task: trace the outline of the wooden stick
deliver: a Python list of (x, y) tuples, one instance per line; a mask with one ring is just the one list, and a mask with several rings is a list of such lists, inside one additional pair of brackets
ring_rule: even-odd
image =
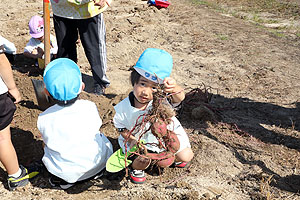
[(49, 6), (50, 8), (49, 0), (43, 0), (43, 10), (44, 28), (44, 52), (45, 68), (50, 61), (50, 11)]

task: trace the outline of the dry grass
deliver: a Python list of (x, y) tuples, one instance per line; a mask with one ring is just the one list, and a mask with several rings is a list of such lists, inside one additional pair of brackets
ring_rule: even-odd
[(300, 4), (295, 1), (291, 1), (285, 0), (281, 1), (277, 0), (204, 0), (206, 1), (198, 0), (193, 0), (194, 3), (198, 4), (202, 4), (210, 6), (221, 9), (223, 6), (234, 8), (238, 11), (249, 12), (254, 12), (252, 13), (261, 12), (267, 12), (282, 17), (289, 18), (291, 17), (300, 18)]
[(266, 200), (270, 200), (272, 199), (272, 195), (270, 183), (272, 182), (273, 175), (265, 177), (262, 177), (260, 184), (260, 191), (263, 196)]

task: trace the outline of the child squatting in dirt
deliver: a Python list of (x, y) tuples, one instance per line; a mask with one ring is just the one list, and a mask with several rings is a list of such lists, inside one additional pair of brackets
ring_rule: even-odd
[(106, 161), (111, 155), (113, 151), (112, 145), (105, 135), (99, 131), (102, 121), (99, 115), (97, 107), (94, 103), (88, 100), (78, 99), (80, 94), (84, 87), (80, 70), (76, 63), (67, 58), (58, 58), (48, 64), (44, 72), (43, 76), (45, 87), (45, 92), (57, 103), (47, 109), (38, 116), (37, 126), (42, 136), (44, 144), (44, 154), (42, 161), (50, 175), (49, 181), (52, 186), (57, 188), (66, 189), (74, 185), (75, 182), (87, 180), (96, 176), (100, 176), (101, 172), (105, 167)]
[[(41, 58), (44, 58), (44, 42), (43, 44), (44, 38), (44, 22), (42, 17), (36, 15), (32, 17), (31, 18), (28, 25), (29, 25), (29, 33), (31, 36), (30, 40), (29, 40), (24, 49), (24, 51), (23, 55), (27, 57), (35, 59), (39, 61), (36, 65), (40, 67), (40, 68), (44, 68), (44, 60)], [(56, 53), (57, 55), (58, 48), (55, 36), (54, 37), (51, 33), (50, 36), (50, 53), (51, 59), (57, 58), (56, 57)]]
[[(133, 183), (144, 183), (146, 179), (144, 169), (150, 166), (140, 167), (139, 161), (146, 157), (156, 160), (157, 166), (164, 167), (170, 166), (173, 163), (175, 167), (185, 167), (190, 162), (194, 155), (192, 151), (188, 136), (178, 120), (174, 115), (167, 117), (162, 113), (164, 109), (157, 109), (164, 104), (163, 97), (161, 99), (156, 97), (159, 89), (163, 88), (162, 94), (170, 94), (171, 100), (167, 106), (178, 106), (185, 97), (185, 95), (181, 87), (177, 85), (175, 80), (170, 77), (173, 65), (173, 60), (171, 55), (167, 52), (160, 49), (148, 48), (142, 54), (134, 67), (130, 77), (133, 90), (128, 97), (123, 100), (114, 107), (116, 113), (113, 119), (114, 124), (120, 133), (118, 140), (120, 146), (124, 153), (137, 143), (140, 144), (141, 139), (145, 141), (143, 146), (146, 152), (144, 156), (140, 156), (134, 160), (130, 168), (130, 178)], [(165, 161), (170, 163), (164, 163)]]
[(0, 35), (0, 45), (1, 43), (4, 47), (4, 52), (6, 56), (10, 63), (13, 63), (14, 61), (17, 50), (14, 44), (14, 43), (11, 42), (5, 38)]
[(13, 119), (14, 113), (16, 109), (15, 103), (17, 103), (21, 100), (21, 96), (18, 90), (14, 81), (13, 76), (12, 70), (9, 62), (4, 53), (4, 45), (0, 42), (0, 160), (4, 166), (8, 174), (8, 178), (7, 178), (9, 190), (13, 190), (18, 187), (24, 186), (29, 182), (28, 179), (33, 177), (39, 173), (37, 172), (35, 173), (30, 171), (23, 166), (19, 165), (17, 155), (14, 147), (11, 140), (10, 124)]

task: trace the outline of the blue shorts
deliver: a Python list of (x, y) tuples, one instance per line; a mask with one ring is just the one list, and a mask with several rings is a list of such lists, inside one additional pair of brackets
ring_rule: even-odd
[(16, 107), (14, 103), (10, 97), (9, 97), (8, 93), (3, 93), (5, 94), (0, 95), (0, 131), (4, 129), (10, 124), (13, 119), (14, 113), (16, 111)]

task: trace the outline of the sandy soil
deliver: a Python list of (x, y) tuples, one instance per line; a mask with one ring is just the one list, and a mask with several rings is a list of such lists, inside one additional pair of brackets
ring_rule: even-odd
[[(117, 135), (111, 122), (114, 113), (113, 106), (126, 96), (131, 88), (128, 79), (129, 69), (136, 61), (145, 48), (152, 47), (165, 49), (174, 56), (174, 68), (172, 75), (187, 93), (195, 87), (209, 92), (210, 101), (204, 102), (196, 96), (190, 98), (190, 102), (185, 102), (179, 116), (184, 127), (189, 135), (195, 155), (190, 168), (186, 169), (166, 168), (160, 177), (149, 170), (146, 183), (142, 185), (133, 184), (121, 173), (115, 176), (105, 177), (77, 185), (65, 191), (50, 188), (47, 179), (47, 174), (42, 174), (25, 187), (12, 192), (7, 191), (5, 170), (0, 169), (0, 199), (180, 199), (300, 199), (300, 82), (300, 56), (299, 0), (279, 2), (292, 2), (296, 9), (276, 10), (260, 10), (248, 1), (201, 1), (171, 0), (172, 5), (165, 9), (158, 9), (154, 7), (148, 7), (146, 1), (134, 0), (127, 1), (115, 0), (112, 5), (105, 13), (107, 33), (108, 75), (112, 83), (105, 96), (97, 97), (90, 93), (91, 71), (81, 46), (78, 46), (79, 63), (87, 89), (82, 94), (82, 98), (90, 99), (96, 103), (104, 123), (101, 129), (118, 149), (116, 141)], [(19, 105), (12, 124), (12, 138), (21, 164), (26, 165), (41, 158), (43, 154), (42, 143), (36, 124), (38, 114), (42, 112), (38, 107), (30, 79), (42, 79), (42, 72), (33, 65), (33, 61), (22, 57), (23, 49), (30, 37), (27, 25), (31, 16), (42, 13), (42, 1), (34, 0), (2, 0), (0, 6), (0, 34), (14, 43), (19, 51), (13, 69), (16, 82), (24, 99)]]

